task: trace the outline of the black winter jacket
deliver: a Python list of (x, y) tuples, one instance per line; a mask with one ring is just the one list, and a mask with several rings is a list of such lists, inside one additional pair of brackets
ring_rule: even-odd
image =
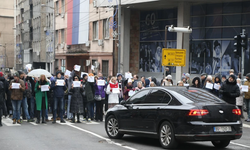
[(227, 102), (227, 103), (236, 105), (236, 97), (239, 97), (240, 95), (240, 90), (236, 82), (236, 79), (234, 82), (230, 82), (229, 83), (228, 78), (222, 85), (220, 89), (221, 90), (219, 90), (222, 95), (222, 99)]

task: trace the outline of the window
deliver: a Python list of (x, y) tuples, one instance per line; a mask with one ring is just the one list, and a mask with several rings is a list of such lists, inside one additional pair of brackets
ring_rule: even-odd
[(58, 14), (58, 9), (59, 9), (58, 5), (58, 1), (56, 1), (56, 14)]
[(104, 19), (103, 22), (103, 32), (104, 38), (109, 38), (109, 19)]
[(65, 63), (66, 65), (65, 61), (66, 63), (65, 59), (62, 59), (61, 62), (61, 71), (64, 72), (65, 72), (65, 65), (66, 67)]
[(64, 39), (65, 32), (64, 34), (64, 29), (62, 29), (61, 32), (61, 43), (65, 42), (65, 37)]
[(99, 33), (98, 28), (98, 21), (94, 21), (96, 22), (93, 22), (93, 40), (98, 40), (98, 31)]
[(143, 101), (146, 97), (149, 91), (150, 90), (144, 90), (142, 91), (141, 91), (135, 94), (128, 102), (130, 104), (139, 104), (143, 102)]
[(172, 99), (171, 98), (166, 92), (159, 90), (152, 90), (152, 91), (147, 97), (144, 102), (145, 103), (170, 103), (168, 102)]
[(102, 60), (102, 72), (104, 77), (108, 77), (109, 76), (108, 72), (109, 74), (109, 61), (107, 60)]
[(65, 13), (65, 4), (64, 0), (61, 0), (61, 13)]
[(55, 39), (56, 44), (58, 44), (58, 30), (56, 30)]

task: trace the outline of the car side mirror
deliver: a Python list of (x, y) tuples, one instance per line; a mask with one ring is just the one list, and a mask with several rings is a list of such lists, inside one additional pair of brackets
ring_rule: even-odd
[(123, 99), (120, 103), (121, 105), (125, 105), (126, 103), (125, 99), (124, 101)]

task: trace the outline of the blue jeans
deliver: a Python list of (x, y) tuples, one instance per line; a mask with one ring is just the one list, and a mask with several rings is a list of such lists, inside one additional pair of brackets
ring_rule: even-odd
[(54, 100), (54, 105), (53, 116), (54, 122), (56, 120), (57, 108), (58, 110), (57, 106), (58, 108), (58, 102), (60, 104), (59, 108), (60, 107), (59, 115), (61, 119), (62, 120), (63, 120), (63, 116), (64, 106), (64, 98), (62, 97), (55, 97)]
[(246, 105), (248, 117), (249, 120), (250, 118), (250, 99), (244, 99)]
[(88, 113), (88, 118), (93, 119), (94, 119), (94, 102), (87, 102), (87, 108), (88, 112), (87, 115)]
[(25, 114), (27, 120), (31, 119), (30, 118), (28, 110), (27, 98), (25, 98), (27, 97), (23, 98), (22, 103), (22, 108)]
[(30, 118), (32, 118), (33, 119), (35, 115), (34, 110), (35, 112), (35, 100), (33, 96), (31, 96), (30, 101)]
[[(48, 109), (46, 109), (45, 112), (45, 117), (47, 121), (48, 119)], [(40, 116), (42, 116), (43, 110), (40, 111)]]
[(70, 119), (73, 117), (72, 113), (70, 113), (70, 107), (71, 99), (72, 95), (68, 95), (68, 99), (67, 112), (67, 118)]
[(21, 109), (22, 100), (11, 100), (12, 104), (13, 112), (13, 119), (19, 120), (20, 119), (20, 115)]

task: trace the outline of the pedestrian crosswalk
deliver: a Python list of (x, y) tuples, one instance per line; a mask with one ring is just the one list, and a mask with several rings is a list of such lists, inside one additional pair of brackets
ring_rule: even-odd
[[(32, 122), (22, 121), (22, 124), (13, 124), (13, 120), (10, 118), (4, 118), (3, 116), (2, 120), (2, 124), (5, 126), (12, 127), (24, 126), (28, 124), (36, 126), (43, 125), (53, 125), (51, 121), (46, 123), (47, 124), (37, 124), (34, 122)], [(86, 121), (81, 121), (81, 123), (72, 123), (68, 121), (65, 122), (67, 123), (60, 123), (60, 121), (57, 121), (57, 124), (63, 125), (67, 125), (80, 124), (92, 125), (96, 125), (100, 124), (99, 122), (91, 121), (90, 122)]]

